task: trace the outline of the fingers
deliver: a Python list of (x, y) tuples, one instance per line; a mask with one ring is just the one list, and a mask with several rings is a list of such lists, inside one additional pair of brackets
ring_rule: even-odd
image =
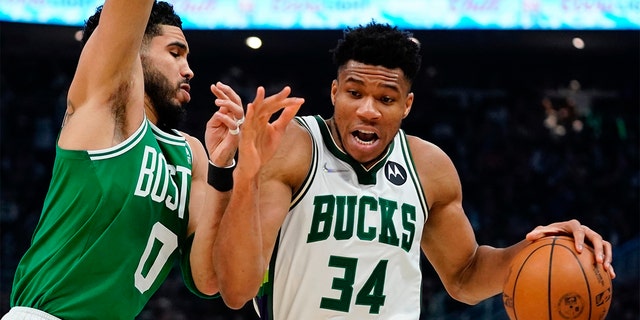
[(569, 221), (554, 223), (547, 226), (537, 226), (534, 230), (527, 234), (526, 239), (530, 241), (534, 241), (546, 236), (562, 234), (570, 234), (574, 239), (576, 250), (581, 253), (584, 249), (585, 241), (588, 241), (593, 248), (596, 262), (603, 264), (604, 269), (608, 272), (612, 279), (615, 278), (615, 272), (612, 265), (613, 253), (611, 243), (603, 239), (602, 236), (587, 226), (582, 225), (578, 220), (574, 219)]
[(608, 272), (611, 278), (614, 279), (616, 275), (614, 269), (612, 265), (613, 255), (613, 251), (611, 243), (605, 240), (601, 240), (599, 245), (593, 244), (594, 249), (594, 253), (596, 257), (596, 261), (603, 264), (604, 269)]
[(304, 103), (304, 99), (295, 97), (289, 97), (291, 90), (290, 86), (285, 86), (281, 91), (271, 96), (265, 97), (265, 91), (263, 87), (259, 87), (256, 92), (256, 96), (253, 102), (249, 104), (247, 112), (247, 117), (258, 117), (263, 123), (268, 121), (274, 113), (283, 110), (283, 114), (274, 123), (275, 126), (280, 127), (282, 123), (289, 122), (295, 115), (300, 107)]
[(211, 92), (218, 98), (214, 101), (216, 105), (221, 108), (220, 112), (221, 111), (226, 111), (224, 109), (232, 114), (235, 119), (242, 119), (244, 116), (244, 112), (242, 103), (241, 99), (237, 93), (229, 86), (218, 81), (215, 85), (211, 85)]
[(285, 129), (288, 124), (296, 115), (298, 111), (304, 102), (304, 98), (288, 98), (283, 103), (283, 110), (279, 118), (274, 121), (273, 125), (277, 130), (281, 131)]
[(576, 250), (581, 253), (583, 251), (587, 227), (582, 225), (578, 220), (574, 219), (567, 222), (569, 226), (567, 231), (572, 233), (574, 239)]
[(532, 242), (537, 240), (545, 236), (544, 232), (541, 230), (545, 227), (541, 226), (537, 226), (537, 227), (526, 235), (526, 238), (527, 240)]
[(241, 118), (236, 121), (236, 124), (239, 126), (243, 124), (245, 120), (245, 118), (244, 113)]
[[(283, 98), (278, 99), (278, 94), (280, 94), (284, 91), (281, 91), (275, 95), (265, 98), (265, 91), (264, 87), (260, 86), (256, 89), (256, 95), (252, 103), (249, 104), (247, 110), (247, 117), (260, 119), (262, 123), (263, 122), (268, 122), (268, 121), (272, 114), (276, 112), (281, 108), (279, 103)], [(284, 90), (289, 87), (285, 87)]]
[[(278, 129), (284, 128), (289, 121), (294, 118), (305, 99), (289, 97), (291, 90), (290, 86), (285, 86), (281, 91), (271, 96), (265, 97), (265, 88), (261, 86), (256, 89), (256, 96), (253, 102), (247, 106), (247, 114), (251, 117), (255, 117), (264, 123), (269, 121), (272, 115), (280, 110), (284, 109), (281, 115), (273, 124)], [(231, 135), (235, 135), (239, 134), (240, 127), (245, 121), (245, 115), (242, 106), (241, 99), (231, 87), (221, 82), (218, 82), (210, 87), (212, 92), (217, 98), (214, 103), (221, 109), (213, 115), (212, 120), (216, 127), (223, 124), (228, 128)]]
[(237, 104), (241, 105), (241, 99), (239, 95), (229, 86), (219, 81), (215, 84), (216, 88), (223, 92), (230, 100)]
[(584, 240), (588, 240), (593, 248), (595, 257), (597, 263), (603, 264), (604, 269), (608, 272), (612, 279), (615, 278), (615, 273), (613, 269), (612, 263), (613, 257), (613, 251), (611, 243), (603, 239), (601, 235), (584, 225), (580, 225), (577, 232), (574, 232), (574, 236), (575, 235), (582, 233)]
[(221, 127), (222, 126), (226, 127), (231, 135), (235, 135), (239, 134), (240, 126), (235, 118), (231, 113), (218, 111), (213, 115), (208, 124), (208, 126), (215, 128)]
[(616, 275), (614, 268), (612, 264), (613, 258), (613, 252), (612, 245), (607, 241), (605, 241), (605, 254), (604, 263), (603, 265), (605, 269), (609, 274), (611, 278), (611, 279), (615, 279)]

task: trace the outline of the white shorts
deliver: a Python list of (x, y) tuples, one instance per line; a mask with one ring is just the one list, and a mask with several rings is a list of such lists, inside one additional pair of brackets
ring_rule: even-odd
[(7, 314), (5, 314), (0, 320), (59, 320), (61, 319), (47, 313), (43, 311), (27, 307), (22, 307), (16, 306), (18, 307), (12, 307)]

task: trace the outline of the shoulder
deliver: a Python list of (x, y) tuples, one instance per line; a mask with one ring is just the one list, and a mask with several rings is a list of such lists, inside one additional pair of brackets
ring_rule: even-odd
[(178, 132), (184, 139), (187, 144), (194, 154), (202, 152), (202, 155), (206, 156), (206, 152), (204, 146), (200, 140), (182, 131), (178, 131)]
[(424, 168), (425, 170), (452, 169), (453, 163), (448, 155), (438, 146), (431, 142), (427, 141), (415, 136), (407, 135), (407, 139), (412, 157), (419, 169)]
[(203, 147), (203, 145), (200, 141), (200, 140), (194, 137), (187, 133), (182, 131), (178, 131), (180, 135), (184, 137), (186, 142), (192, 147), (196, 146)]
[(283, 156), (293, 154), (292, 150), (301, 151), (307, 149), (311, 152), (311, 146), (312, 142), (311, 135), (308, 129), (303, 125), (294, 119), (288, 124), (282, 139), (278, 150), (276, 156)]
[(311, 164), (312, 152), (313, 145), (310, 133), (306, 128), (297, 121), (293, 120), (288, 125), (277, 152), (265, 167), (263, 171), (268, 177), (277, 179), (290, 186), (293, 190), (297, 190), (306, 176)]
[(204, 146), (200, 140), (184, 132), (180, 131), (179, 133), (184, 137), (192, 152), (193, 156), (193, 165), (192, 163), (193, 176), (196, 177), (206, 174), (208, 167), (208, 157)]

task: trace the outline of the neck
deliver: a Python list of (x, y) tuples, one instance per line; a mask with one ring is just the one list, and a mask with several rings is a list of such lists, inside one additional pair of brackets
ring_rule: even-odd
[(152, 123), (157, 126), (158, 124), (158, 116), (156, 111), (152, 104), (149, 100), (149, 98), (145, 96), (144, 108), (147, 119)]
[(344, 148), (343, 142), (339, 130), (336, 125), (333, 117), (327, 120), (326, 121), (326, 122), (330, 130), (331, 135), (333, 136), (338, 148), (344, 152), (348, 154)]

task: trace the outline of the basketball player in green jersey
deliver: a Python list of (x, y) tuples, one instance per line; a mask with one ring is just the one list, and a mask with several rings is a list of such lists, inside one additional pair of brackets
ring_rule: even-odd
[[(218, 237), (214, 247), (214, 262), (222, 298), (231, 308), (238, 308), (258, 294), (257, 307), (263, 319), (419, 319), (421, 299), (420, 251), (424, 252), (452, 298), (473, 305), (501, 292), (512, 257), (531, 241), (552, 234), (566, 234), (574, 237), (577, 250), (581, 251), (586, 240), (593, 244), (598, 261), (614, 277), (611, 244), (594, 231), (574, 220), (537, 227), (520, 242), (507, 248), (495, 248), (477, 244), (473, 229), (463, 210), (460, 180), (452, 161), (440, 148), (418, 137), (406, 135), (400, 127), (403, 119), (409, 115), (414, 99), (411, 86), (420, 66), (419, 43), (409, 34), (389, 25), (374, 23), (347, 29), (333, 52), (338, 74), (330, 89), (334, 113), (330, 119), (309, 116), (298, 118), (286, 127), (280, 122), (269, 123), (268, 118), (279, 109), (261, 106), (259, 99), (248, 106), (239, 144), (239, 161), (234, 172), (234, 186), (230, 201), (220, 223)], [(283, 112), (297, 112), (287, 106)]]
[[(216, 275), (212, 263), (212, 248), (218, 220), (230, 193), (231, 175), (243, 111), (240, 99), (229, 87), (219, 83), (210, 87), (220, 108), (207, 123), (205, 135), (206, 150), (200, 141), (174, 129), (190, 98), (189, 81), (195, 76), (187, 61), (189, 47), (181, 28), (181, 21), (170, 4), (148, 0), (108, 0), (87, 22), (84, 38), (85, 42), (68, 95), (66, 115), (57, 141), (56, 156), (50, 188), (46, 197), (41, 217), (30, 246), (17, 268), (11, 295), (11, 309), (2, 319), (133, 319), (161, 284), (175, 263), (179, 259), (186, 285), (198, 295), (209, 297), (218, 292)], [(288, 105), (289, 88), (267, 99), (267, 104)]]

